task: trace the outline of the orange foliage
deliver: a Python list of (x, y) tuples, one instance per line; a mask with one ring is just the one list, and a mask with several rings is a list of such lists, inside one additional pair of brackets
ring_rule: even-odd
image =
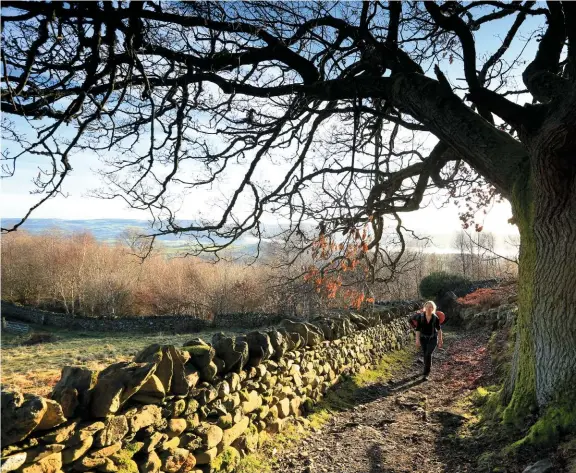
[(515, 286), (510, 285), (491, 288), (481, 288), (465, 296), (458, 299), (458, 302), (465, 307), (477, 307), (486, 310), (484, 309), (494, 308), (506, 303), (509, 297), (515, 293)]
[[(370, 235), (366, 225), (362, 231), (356, 230), (349, 234), (349, 241), (342, 243), (335, 243), (331, 238), (322, 233), (312, 244), (312, 258), (315, 263), (308, 267), (303, 277), (305, 282), (312, 282), (314, 291), (326, 299), (335, 301), (338, 297), (341, 304), (359, 309), (363, 303), (374, 303), (374, 298), (367, 298), (363, 291), (348, 289), (342, 293), (341, 289), (343, 284), (341, 273), (355, 270), (369, 251), (368, 239)], [(318, 268), (322, 266), (322, 271)]]

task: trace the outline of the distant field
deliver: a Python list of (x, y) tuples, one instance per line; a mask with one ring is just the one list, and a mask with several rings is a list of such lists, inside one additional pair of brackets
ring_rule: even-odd
[[(6, 389), (17, 388), (21, 391), (44, 395), (48, 395), (60, 377), (62, 367), (69, 365), (81, 366), (93, 369), (102, 369), (113, 362), (130, 360), (139, 351), (146, 346), (155, 343), (181, 345), (190, 338), (199, 337), (209, 342), (216, 331), (174, 335), (161, 333), (151, 334), (125, 333), (127, 334), (82, 332), (48, 328), (44, 326), (32, 326), (33, 330), (29, 334), (18, 336), (2, 332), (1, 340), (1, 386)], [(50, 333), (56, 341), (28, 346), (22, 344), (33, 334)], [(231, 334), (239, 332), (227, 331)]]

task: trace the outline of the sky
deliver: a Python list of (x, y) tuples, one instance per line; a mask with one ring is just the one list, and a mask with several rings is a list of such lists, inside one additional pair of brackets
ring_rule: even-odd
[[(102, 200), (90, 195), (91, 190), (101, 187), (102, 183), (96, 171), (100, 166), (97, 156), (90, 153), (83, 153), (74, 157), (72, 162), (73, 170), (64, 187), (67, 196), (60, 195), (46, 202), (33, 213), (32, 218), (61, 219), (101, 219), (122, 218), (147, 219), (151, 216), (147, 212), (130, 209), (125, 202), (119, 199), (113, 200)], [(31, 181), (38, 173), (38, 163), (34, 157), (19, 162), (15, 176), (1, 181), (2, 204), (0, 216), (14, 218), (21, 217), (38, 200), (38, 196), (30, 193), (33, 188)], [(432, 205), (418, 211), (404, 214), (403, 220), (407, 227), (432, 234), (457, 232), (461, 228), (456, 207), (451, 203), (444, 208), (439, 209)], [(180, 218), (196, 219), (202, 212), (209, 212), (212, 205), (222, 200), (224, 194), (231, 189), (231, 182), (222, 182), (219, 188), (204, 191), (194, 194), (193, 198), (184, 198), (181, 204)], [(500, 234), (516, 234), (516, 228), (507, 222), (512, 215), (509, 203), (505, 202), (494, 206), (483, 219), (484, 231)], [(513, 17), (496, 23), (477, 35), (478, 45), (492, 51), (499, 45)], [(453, 84), (462, 76), (461, 65), (456, 58), (451, 70), (445, 71)], [(264, 223), (277, 221), (276, 215), (267, 214), (264, 219)], [(525, 51), (527, 58), (533, 57), (534, 46), (532, 43)], [(511, 48), (512, 52), (522, 44), (518, 43)], [(275, 172), (272, 168), (263, 172)], [(22, 120), (22, 127), (28, 126)], [(6, 144), (2, 142), (3, 152)]]

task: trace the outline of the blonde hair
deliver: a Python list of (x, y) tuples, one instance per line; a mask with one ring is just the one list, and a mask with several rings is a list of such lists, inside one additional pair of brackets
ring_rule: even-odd
[(424, 303), (423, 307), (425, 310), (426, 306), (431, 305), (433, 309), (433, 313), (435, 313), (437, 309), (437, 308), (436, 304), (432, 301), (428, 301)]

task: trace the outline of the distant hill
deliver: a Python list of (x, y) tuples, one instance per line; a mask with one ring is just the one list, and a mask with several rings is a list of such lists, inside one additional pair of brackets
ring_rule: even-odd
[[(121, 239), (124, 232), (128, 229), (133, 228), (140, 229), (143, 234), (150, 233), (152, 229), (148, 221), (133, 219), (88, 219), (78, 220), (33, 218), (26, 221), (20, 228), (33, 234), (37, 234), (54, 230), (69, 234), (87, 232), (91, 233), (100, 242), (113, 243)], [(170, 250), (175, 251), (189, 247), (193, 244), (188, 236), (166, 235), (157, 238)], [(251, 254), (256, 251), (256, 244), (245, 239), (237, 242), (234, 246), (234, 253)], [(14, 225), (20, 219), (8, 218), (2, 218), (2, 227)], [(208, 243), (209, 239), (199, 240)]]
[[(152, 231), (148, 221), (133, 219), (92, 219), (78, 220), (56, 219), (37, 219), (28, 219), (20, 229), (36, 234), (56, 229), (65, 233), (90, 232), (99, 241), (112, 243), (121, 238), (126, 229), (133, 228), (141, 229), (143, 234)], [(426, 252), (433, 253), (452, 253), (456, 251), (454, 245), (455, 233), (439, 233), (431, 235), (433, 243), (428, 245)], [(166, 235), (158, 238), (169, 251), (175, 251), (189, 247), (192, 243), (188, 236)], [(246, 236), (237, 241), (230, 252), (236, 255), (253, 255), (256, 251), (256, 241), (254, 237)], [(506, 235), (496, 235), (496, 250), (503, 254), (514, 254), (514, 249), (505, 243)], [(9, 226), (17, 223), (19, 219), (9, 218), (2, 218), (2, 226)], [(417, 246), (416, 242), (408, 240), (408, 247)], [(271, 227), (267, 231), (272, 232), (279, 227)], [(200, 238), (200, 241), (208, 243), (210, 240)], [(182, 222), (183, 224), (192, 222)]]

